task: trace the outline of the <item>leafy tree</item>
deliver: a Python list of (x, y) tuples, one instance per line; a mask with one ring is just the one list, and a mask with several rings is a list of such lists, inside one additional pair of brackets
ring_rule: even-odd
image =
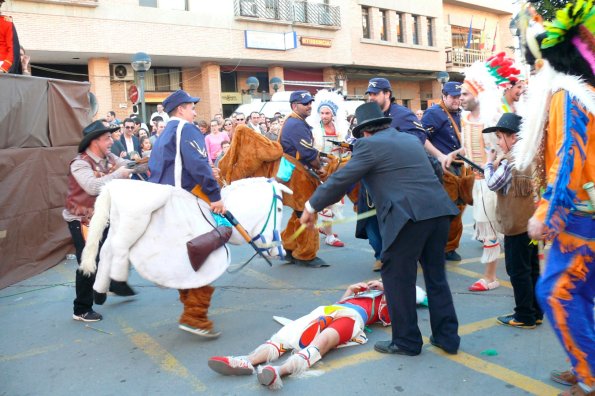
[(545, 20), (549, 21), (555, 18), (555, 11), (564, 7), (570, 1), (566, 0), (532, 0), (531, 2), (535, 9)]

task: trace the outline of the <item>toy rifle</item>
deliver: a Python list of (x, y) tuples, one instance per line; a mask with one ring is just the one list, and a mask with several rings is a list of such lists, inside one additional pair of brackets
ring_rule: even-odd
[(256, 252), (251, 259), (246, 262), (241, 268), (247, 264), (257, 255), (261, 257), (272, 267), (271, 261), (262, 253), (264, 249), (258, 247), (245, 229), (232, 214), (230, 211), (226, 211), (224, 216), (233, 226), (240, 234), (246, 242), (250, 244)]
[(484, 169), (480, 166), (469, 159), (461, 155), (462, 154), (457, 154), (456, 157), (461, 160), (465, 162), (474, 169), (483, 174), (484, 173)]
[(328, 142), (332, 143), (332, 144), (348, 150), (351, 151), (353, 151), (353, 144), (350, 144), (346, 142), (341, 142), (333, 140), (327, 139)]

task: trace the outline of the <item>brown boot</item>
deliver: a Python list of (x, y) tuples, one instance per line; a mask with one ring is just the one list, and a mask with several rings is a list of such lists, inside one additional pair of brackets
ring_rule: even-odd
[(382, 267), (382, 262), (380, 260), (376, 260), (374, 266), (373, 265), (373, 270), (374, 272), (378, 272), (381, 271)]
[(180, 318), (179, 324), (179, 329), (201, 336), (211, 338), (215, 338), (219, 336), (220, 332), (213, 330), (213, 324), (207, 317), (208, 310), (214, 289), (212, 286), (207, 285), (200, 288), (179, 290), (180, 300), (184, 305), (184, 310)]

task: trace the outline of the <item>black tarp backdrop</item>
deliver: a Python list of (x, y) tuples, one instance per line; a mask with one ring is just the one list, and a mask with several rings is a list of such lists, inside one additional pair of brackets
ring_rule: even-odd
[(72, 248), (69, 232), (62, 215), (67, 189), (67, 177), (69, 164), (76, 154), (78, 144), (82, 137), (82, 129), (91, 122), (88, 96), (90, 85), (85, 83), (6, 74), (0, 74), (0, 289), (41, 272), (59, 263)]

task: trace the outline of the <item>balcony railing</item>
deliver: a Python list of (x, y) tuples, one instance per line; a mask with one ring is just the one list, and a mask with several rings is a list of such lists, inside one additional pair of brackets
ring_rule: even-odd
[(454, 48), (450, 47), (445, 49), (446, 53), (446, 67), (467, 67), (479, 60), (484, 61), (492, 55), (491, 51), (483, 50), (478, 50), (470, 49), (462, 47), (456, 47)]
[(290, 0), (234, 0), (234, 10), (235, 16), (246, 17), (292, 23), (301, 23), (326, 26), (340, 27), (341, 23), (340, 18), (340, 8), (337, 6), (331, 6), (319, 3), (310, 3), (306, 1)]

